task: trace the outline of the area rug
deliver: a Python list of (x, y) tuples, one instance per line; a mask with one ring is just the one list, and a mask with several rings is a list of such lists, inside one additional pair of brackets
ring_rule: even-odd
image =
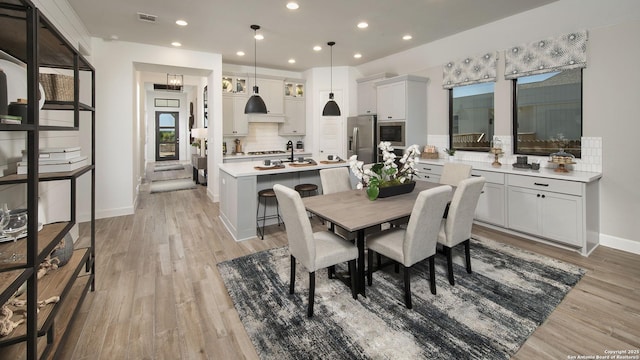
[(584, 269), (487, 239), (472, 239), (471, 251), (473, 274), (467, 274), (463, 265), (462, 250), (456, 253), (454, 269), (456, 286), (449, 285), (446, 275), (446, 261), (443, 256), (436, 256), (437, 295), (431, 295), (428, 280), (428, 262), (414, 265), (411, 282), (413, 310), (406, 310), (403, 299), (402, 272), (395, 274), (392, 266), (373, 273), (373, 286), (366, 288), (367, 297), (352, 298), (349, 288), (343, 282), (328, 279), (326, 270), (317, 272), (314, 318), (306, 318), (308, 291), (308, 275), (300, 264), (297, 268), (295, 295), (288, 294), (290, 265), (288, 249), (284, 247), (250, 255), (219, 264), (218, 268), (243, 324), (261, 359), (509, 359), (563, 299), (567, 293), (583, 276)]
[(155, 165), (154, 170), (155, 171), (161, 171), (180, 170), (184, 170), (185, 168), (185, 166), (180, 164), (169, 164), (165, 165)]
[(151, 182), (149, 189), (151, 193), (163, 192), (180, 190), (191, 189), (196, 187), (194, 181), (190, 179), (177, 179), (171, 180), (155, 181)]

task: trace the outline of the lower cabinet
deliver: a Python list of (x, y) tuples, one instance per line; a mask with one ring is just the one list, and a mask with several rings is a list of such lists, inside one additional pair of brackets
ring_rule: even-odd
[(417, 180), (430, 182), (439, 183), (442, 171), (443, 165), (420, 164), (416, 164), (416, 175), (415, 177)]
[[(508, 175), (509, 182), (508, 191), (508, 228), (575, 246), (583, 246), (584, 240), (582, 183), (551, 179), (534, 178), (516, 175)], [(562, 191), (566, 192), (556, 192), (552, 190)]]
[(487, 179), (479, 198), (475, 213), (475, 219), (487, 223), (499, 226), (504, 227), (506, 223), (506, 198), (504, 181), (505, 175), (501, 173), (477, 170), (472, 170), (471, 176), (481, 176)]

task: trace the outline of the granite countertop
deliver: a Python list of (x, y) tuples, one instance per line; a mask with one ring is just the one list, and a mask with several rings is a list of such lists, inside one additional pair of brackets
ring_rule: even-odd
[[(488, 171), (510, 174), (530, 176), (563, 180), (582, 182), (588, 183), (599, 179), (603, 176), (601, 172), (570, 171), (566, 173), (555, 172), (553, 168), (543, 167), (547, 164), (541, 164), (541, 168), (537, 170), (513, 168), (512, 164), (504, 164), (500, 167), (493, 167), (490, 162), (478, 162), (459, 160), (455, 160), (454, 162), (472, 165), (473, 170)], [(421, 164), (443, 165), (450, 161), (443, 159), (418, 159), (416, 163)]]
[(348, 162), (340, 162), (325, 164), (323, 164), (318, 161), (315, 165), (303, 166), (291, 166), (291, 163), (283, 163), (284, 168), (278, 168), (270, 170), (257, 170), (255, 167), (263, 166), (263, 162), (258, 160), (259, 161), (249, 161), (239, 162), (223, 163), (219, 164), (220, 170), (225, 172), (234, 177), (241, 177), (263, 175), (269, 175), (283, 173), (289, 173), (305, 171), (318, 170), (329, 168), (348, 166)]

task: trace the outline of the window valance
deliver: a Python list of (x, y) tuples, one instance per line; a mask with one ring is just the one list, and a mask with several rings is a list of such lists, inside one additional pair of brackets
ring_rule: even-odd
[(443, 88), (448, 89), (459, 86), (469, 85), (478, 83), (496, 81), (496, 74), (497, 52), (490, 52), (480, 56), (470, 57), (448, 62), (443, 66)]
[(505, 50), (505, 79), (514, 79), (519, 77), (545, 73), (577, 68), (581, 68), (586, 67), (587, 31), (578, 31), (530, 43), (515, 46)]

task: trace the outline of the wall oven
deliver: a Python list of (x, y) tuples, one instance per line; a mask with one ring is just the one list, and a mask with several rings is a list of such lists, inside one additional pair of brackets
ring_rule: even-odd
[(375, 144), (379, 144), (381, 141), (390, 142), (392, 146), (405, 146), (405, 121), (378, 121), (378, 128), (377, 134), (378, 138)]

